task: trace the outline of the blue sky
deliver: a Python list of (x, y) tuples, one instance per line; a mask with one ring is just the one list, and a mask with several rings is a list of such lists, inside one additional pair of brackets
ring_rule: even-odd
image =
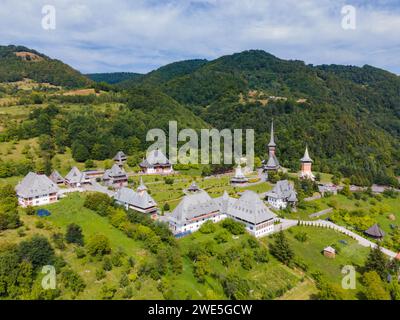
[[(180, 60), (198, 58), (214, 59), (220, 56), (250, 49), (262, 49), (284, 59), (297, 59), (314, 64), (320, 64), (373, 65), (400, 74), (400, 0), (377, 0), (373, 1), (349, 0), (162, 0), (29, 0), (1, 0), (0, 11), (0, 43), (24, 45), (61, 60), (84, 72), (107, 72), (120, 71), (147, 72), (165, 64)], [(56, 7), (56, 30), (44, 30), (41, 25), (42, 7), (47, 4)], [(341, 9), (345, 5), (353, 5), (356, 10), (356, 30), (343, 30)]]

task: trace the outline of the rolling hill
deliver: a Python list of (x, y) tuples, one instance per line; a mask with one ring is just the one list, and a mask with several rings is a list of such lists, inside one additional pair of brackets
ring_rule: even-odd
[[(280, 157), (284, 165), (294, 170), (298, 168), (298, 160), (304, 151), (305, 145), (309, 143), (315, 162), (315, 169), (349, 177), (356, 184), (383, 183), (395, 183), (394, 175), (400, 175), (400, 78), (389, 72), (369, 66), (360, 67), (348, 66), (312, 66), (296, 60), (282, 60), (261, 50), (252, 50), (222, 57), (213, 61), (203, 61), (192, 68), (181, 68), (187, 64), (191, 65), (191, 61), (181, 62), (166, 66), (144, 76), (140, 81), (140, 85), (157, 87), (216, 128), (252, 128), (256, 130), (256, 153), (265, 158), (271, 120), (275, 118)], [(170, 71), (178, 67), (186, 70), (181, 73), (174, 73)]]
[(87, 77), (92, 80), (96, 82), (104, 82), (110, 84), (117, 84), (124, 81), (130, 80), (135, 81), (139, 79), (143, 76), (142, 74), (127, 72), (117, 72), (113, 73), (100, 73), (86, 74)]
[(0, 46), (0, 82), (11, 82), (23, 80), (25, 77), (41, 83), (48, 83), (69, 88), (75, 88), (84, 87), (90, 85), (91, 81), (80, 73), (69, 66), (58, 60), (52, 59), (34, 50), (32, 50), (22, 46)]

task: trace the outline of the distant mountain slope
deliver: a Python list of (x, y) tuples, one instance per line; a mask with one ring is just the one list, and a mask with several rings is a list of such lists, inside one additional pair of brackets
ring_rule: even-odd
[[(190, 72), (174, 76), (170, 72), (166, 78), (155, 77), (151, 73), (143, 77), (140, 82), (156, 87), (193, 111), (207, 122), (218, 128), (256, 128), (256, 153), (266, 157), (266, 147), (269, 137), (269, 128), (273, 117), (276, 121), (277, 141), (279, 141), (279, 155), (284, 165), (295, 170), (299, 167), (299, 159), (308, 143), (315, 159), (315, 169), (351, 177), (353, 183), (366, 184), (374, 182), (385, 183), (392, 183), (395, 175), (400, 175), (400, 82), (399, 77), (389, 72), (368, 66), (362, 68), (341, 66), (312, 66), (300, 61), (282, 60), (261, 50), (250, 50), (202, 63)], [(175, 66), (169, 65), (158, 70), (167, 70)], [(262, 98), (253, 98), (259, 94)]]
[(22, 46), (14, 46), (0, 46), (0, 82), (8, 82), (19, 81), (25, 78), (29, 78), (38, 82), (47, 83), (72, 88), (84, 87), (90, 85), (91, 81), (80, 73), (69, 66), (57, 60), (52, 59), (34, 50), (32, 50)]
[(129, 80), (125, 81), (120, 84), (120, 87), (124, 88), (128, 88), (133, 85), (148, 85), (157, 86), (164, 83), (176, 78), (181, 77), (194, 72), (209, 62), (206, 60), (195, 59), (193, 60), (189, 60), (177, 62), (169, 64), (147, 74), (141, 78), (136, 81), (138, 79)]
[(92, 80), (96, 82), (105, 82), (111, 84), (116, 84), (125, 81), (129, 80), (136, 81), (143, 77), (143, 75), (142, 74), (127, 72), (116, 72), (112, 73), (100, 73), (86, 74), (87, 77)]

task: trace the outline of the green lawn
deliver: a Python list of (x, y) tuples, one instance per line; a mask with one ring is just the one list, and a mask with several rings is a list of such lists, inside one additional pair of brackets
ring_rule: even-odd
[(52, 213), (51, 217), (44, 218), (65, 231), (68, 224), (75, 223), (81, 226), (86, 239), (88, 239), (95, 234), (102, 234), (107, 236), (113, 249), (122, 248), (128, 255), (143, 256), (144, 251), (141, 245), (137, 242), (129, 238), (121, 231), (111, 225), (106, 217), (102, 217), (87, 208), (83, 207), (84, 200), (84, 196), (78, 193), (74, 193), (54, 204), (44, 207)]
[[(211, 258), (210, 263), (212, 272), (223, 275), (232, 270), (242, 278), (253, 282), (254, 289), (251, 295), (252, 299), (262, 299), (265, 293), (275, 293), (281, 290), (285, 291), (288, 286), (295, 287), (300, 283), (303, 276), (301, 272), (291, 269), (277, 261), (275, 258), (271, 257), (268, 263), (255, 263), (252, 269), (248, 270), (243, 269), (239, 263), (235, 262), (227, 268), (220, 263), (216, 256)], [(186, 260), (184, 272), (176, 278), (177, 283), (186, 284), (185, 289), (195, 299), (204, 299), (207, 295), (207, 291), (212, 290), (215, 298), (224, 299), (225, 295), (221, 286), (215, 279), (208, 277), (205, 285), (197, 283), (191, 271), (191, 262)], [(199, 246), (208, 241), (212, 241), (214, 234), (222, 228), (219, 223), (215, 232), (211, 234), (203, 234), (198, 232), (179, 240), (179, 243), (183, 252), (187, 252), (191, 248), (195, 246)], [(247, 233), (237, 237), (233, 237), (226, 243), (216, 245), (216, 252), (222, 252), (235, 243), (239, 243), (248, 236)]]
[(19, 161), (25, 159), (26, 157), (23, 153), (24, 148), (26, 148), (30, 147), (30, 151), (34, 157), (38, 156), (35, 154), (38, 148), (38, 138), (33, 138), (31, 139), (25, 140), (21, 140), (17, 142), (12, 141), (8, 142), (1, 142), (0, 145), (0, 155), (2, 160), (14, 160)]
[[(360, 245), (354, 240), (347, 236), (332, 230), (313, 227), (297, 226), (285, 231), (290, 244), (295, 253), (295, 255), (307, 264), (309, 268), (307, 274), (311, 275), (313, 272), (320, 271), (325, 277), (331, 283), (341, 286), (342, 277), (341, 270), (344, 265), (362, 266), (369, 252), (369, 249)], [(322, 253), (324, 247), (334, 245), (339, 246), (340, 250), (335, 259), (326, 258)], [(350, 290), (345, 291), (346, 299), (355, 299), (358, 290), (362, 287), (358, 280), (356, 291)], [(308, 240), (304, 243), (295, 239), (295, 235), (301, 232), (305, 232), (308, 236)], [(264, 240), (267, 244), (273, 240), (269, 237)], [(349, 244), (345, 245), (340, 243), (339, 240), (344, 240)]]

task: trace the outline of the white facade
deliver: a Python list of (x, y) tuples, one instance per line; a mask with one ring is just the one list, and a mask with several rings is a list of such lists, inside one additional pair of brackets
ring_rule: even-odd
[(173, 173), (173, 171), (172, 166), (170, 167), (161, 168), (159, 167), (155, 167), (145, 168), (143, 171), (144, 174), (169, 174)]
[(268, 203), (274, 208), (279, 210), (286, 209), (288, 204), (284, 199), (280, 198), (278, 198), (268, 197)]
[(40, 206), (50, 204), (58, 201), (58, 199), (57, 194), (44, 194), (46, 195), (36, 196), (32, 198), (28, 198), (18, 197), (18, 201), (19, 205), (23, 207), (34, 206)]
[(247, 221), (242, 220), (238, 219), (234, 216), (227, 215), (229, 216), (227, 217), (234, 219), (234, 220), (244, 224), (247, 232), (254, 236), (254, 237), (259, 238), (266, 236), (274, 232), (275, 228), (274, 220), (270, 220), (260, 224), (256, 225)]
[(195, 221), (194, 222), (182, 225), (177, 223), (174, 221), (170, 220), (169, 223), (171, 231), (175, 234), (179, 234), (189, 232), (193, 233), (194, 232), (198, 231), (203, 224), (208, 221), (212, 221), (213, 223), (217, 223), (227, 218), (227, 215), (223, 214), (218, 214), (218, 215), (211, 217), (205, 218)]
[(16, 193), (18, 200), (19, 205), (23, 207), (34, 206), (39, 206), (48, 204), (53, 203), (58, 201), (58, 194), (60, 190), (56, 184), (45, 175), (39, 175), (30, 171), (24, 178), (15, 188)]

